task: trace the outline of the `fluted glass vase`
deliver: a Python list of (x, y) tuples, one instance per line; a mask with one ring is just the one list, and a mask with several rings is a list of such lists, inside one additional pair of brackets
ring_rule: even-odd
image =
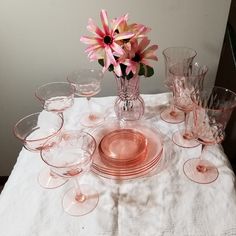
[(119, 120), (132, 121), (138, 120), (141, 119), (144, 114), (145, 104), (144, 106), (144, 101), (140, 95), (139, 87), (140, 83), (140, 77), (137, 75), (129, 79), (123, 77), (119, 77), (115, 76), (117, 87), (118, 96), (115, 102), (114, 108), (116, 115)]

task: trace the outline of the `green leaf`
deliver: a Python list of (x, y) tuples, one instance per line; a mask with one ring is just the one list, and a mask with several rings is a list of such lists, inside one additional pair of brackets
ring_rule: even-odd
[(104, 67), (104, 60), (102, 59), (98, 59), (98, 63), (103, 67)]
[(146, 77), (151, 77), (154, 73), (154, 69), (151, 67), (147, 65), (141, 64), (140, 63), (140, 67), (139, 74), (140, 76), (144, 75)]

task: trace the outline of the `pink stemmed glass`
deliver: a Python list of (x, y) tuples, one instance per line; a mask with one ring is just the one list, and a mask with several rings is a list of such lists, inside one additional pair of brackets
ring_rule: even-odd
[(219, 143), (223, 140), (224, 136), (224, 132), (225, 128), (233, 110), (236, 105), (236, 94), (228, 89), (220, 87), (214, 87), (211, 89), (205, 89), (201, 91), (193, 93), (191, 97), (194, 103), (194, 126), (193, 131), (196, 138), (198, 142), (202, 144), (202, 151), (200, 157), (196, 158), (190, 159), (184, 163), (183, 170), (186, 176), (191, 180), (197, 183), (204, 184), (211, 183), (216, 180), (219, 174), (217, 167), (210, 161), (202, 157), (208, 155), (203, 150), (206, 145), (213, 145)]
[(75, 95), (82, 97), (86, 97), (86, 98), (88, 102), (88, 112), (84, 113), (81, 118), (80, 122), (83, 126), (88, 127), (94, 127), (100, 124), (104, 121), (104, 116), (101, 112), (92, 110), (91, 103), (91, 98), (97, 94), (101, 91), (101, 82), (103, 77), (103, 73), (99, 70), (91, 69), (81, 69), (79, 70), (69, 74), (67, 78), (67, 79), (75, 88)]
[(177, 131), (173, 133), (172, 139), (175, 144), (181, 147), (188, 148), (192, 148), (197, 146), (200, 144), (195, 139), (192, 133), (191, 128), (189, 124), (189, 118), (193, 109), (194, 104), (191, 98), (191, 94), (195, 92), (197, 93), (203, 89), (203, 82), (206, 74), (208, 70), (207, 66), (203, 65), (202, 66), (196, 62), (195, 63), (190, 65), (191, 66), (186, 67), (185, 63), (178, 63), (170, 67), (170, 77), (173, 82), (173, 99), (175, 107), (184, 112), (185, 114), (185, 128)]
[(79, 184), (78, 177), (89, 171), (92, 163), (93, 158), (92, 158), (97, 146), (94, 137), (87, 133), (82, 131), (66, 131), (61, 134), (60, 138), (54, 136), (45, 143), (45, 147), (41, 151), (41, 157), (44, 162), (49, 165), (53, 172), (60, 176), (68, 179), (72, 179), (74, 183), (74, 187), (69, 190), (63, 197), (63, 207), (65, 211), (69, 214), (73, 216), (81, 216), (86, 214), (92, 211), (97, 205), (99, 197), (98, 192), (86, 184)]
[(37, 88), (35, 92), (35, 96), (38, 98), (42, 105), (44, 110), (52, 112), (61, 113), (65, 110), (72, 106), (74, 101), (74, 94), (75, 90), (73, 86), (70, 83), (66, 82), (52, 82), (43, 85)]
[[(61, 132), (64, 122), (64, 120), (62, 116), (58, 114), (45, 111), (42, 112), (34, 113), (27, 116), (21, 119), (14, 125), (13, 130), (15, 136), (22, 142), (24, 147), (28, 150), (32, 152), (39, 152), (42, 148), (44, 143), (50, 138), (57, 135)], [(50, 172), (49, 168), (44, 168), (39, 174), (38, 181), (41, 186), (45, 188), (53, 188), (58, 187), (64, 184), (66, 180), (59, 177)]]
[[(163, 53), (165, 64), (165, 68), (166, 84), (169, 89), (173, 92), (173, 88), (172, 81), (170, 77), (169, 68), (173, 65), (177, 63), (183, 63), (187, 67), (190, 65), (197, 54), (196, 51), (190, 48), (184, 47), (169, 47), (164, 50)], [(172, 101), (170, 105), (170, 106), (164, 110), (162, 112), (160, 115), (161, 119), (169, 123), (175, 124), (183, 122), (185, 118), (185, 116), (183, 112), (175, 108), (175, 107)]]

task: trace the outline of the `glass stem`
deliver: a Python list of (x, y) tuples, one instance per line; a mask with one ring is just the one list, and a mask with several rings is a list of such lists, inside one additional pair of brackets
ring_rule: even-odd
[(190, 113), (185, 112), (184, 113), (184, 123), (185, 121), (184, 126), (185, 124), (184, 134), (188, 135), (187, 134), (189, 133), (188, 130), (189, 114)]
[(200, 157), (199, 158), (201, 161), (203, 159), (202, 156), (204, 149), (205, 145), (203, 144), (202, 144)]
[(80, 186), (78, 179), (78, 177), (74, 177), (73, 180), (76, 194), (75, 196), (75, 200), (79, 202), (81, 202), (85, 201), (86, 197), (82, 192)]
[(91, 102), (90, 104), (91, 97), (86, 97), (88, 102), (88, 104), (87, 102), (88, 106), (89, 114), (92, 115)]

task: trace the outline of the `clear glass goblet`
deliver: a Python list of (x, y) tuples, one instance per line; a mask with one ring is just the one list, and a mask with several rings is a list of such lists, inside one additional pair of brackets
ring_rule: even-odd
[(44, 110), (52, 112), (61, 113), (65, 110), (72, 106), (74, 102), (74, 95), (75, 89), (70, 83), (66, 82), (51, 82), (53, 83), (48, 83), (41, 86), (37, 88), (35, 92), (35, 96), (38, 98), (42, 105)]
[(196, 62), (187, 67), (185, 63), (178, 63), (170, 67), (170, 77), (173, 82), (173, 98), (174, 106), (185, 113), (185, 128), (177, 131), (173, 133), (172, 139), (175, 144), (181, 147), (186, 148), (192, 148), (197, 146), (200, 144), (195, 139), (192, 133), (191, 129), (191, 125), (189, 124), (189, 120), (190, 114), (193, 110), (194, 105), (191, 96), (195, 92), (197, 93), (203, 89), (203, 84), (205, 76), (208, 70), (207, 66), (201, 65), (197, 62)]
[(82, 97), (86, 97), (86, 98), (88, 102), (88, 112), (84, 113), (81, 118), (80, 122), (83, 126), (88, 127), (92, 127), (96, 126), (104, 121), (104, 114), (98, 111), (94, 111), (91, 106), (92, 106), (91, 102), (91, 98), (97, 94), (101, 91), (101, 83), (103, 76), (103, 75), (102, 71), (93, 69), (81, 69), (79, 70), (69, 74), (67, 78), (67, 79), (75, 88), (75, 95)]
[[(173, 94), (173, 81), (171, 80), (169, 71), (170, 67), (171, 66), (177, 63), (183, 63), (187, 67), (191, 64), (192, 64), (193, 60), (197, 54), (195, 50), (190, 48), (184, 47), (169, 47), (164, 50), (163, 53), (165, 65), (165, 82), (167, 86), (172, 92)], [(163, 110), (161, 114), (160, 115), (161, 119), (169, 123), (175, 124), (183, 122), (185, 118), (185, 116), (183, 112), (175, 108), (175, 107), (172, 100), (170, 106)]]
[[(62, 116), (58, 114), (45, 111), (41, 111), (43, 112), (34, 113), (27, 116), (21, 119), (14, 125), (13, 130), (15, 136), (22, 142), (24, 147), (28, 150), (32, 152), (39, 152), (42, 148), (44, 143), (50, 138), (57, 135), (61, 132), (64, 122), (64, 120)], [(38, 181), (40, 185), (45, 188), (55, 188), (60, 186), (64, 184), (67, 180), (59, 177), (51, 172), (49, 168), (45, 168), (38, 174)]]
[(93, 155), (96, 149), (96, 142), (93, 136), (85, 132), (77, 130), (78, 131), (64, 131), (60, 137), (54, 137), (50, 139), (45, 143), (45, 147), (41, 151), (41, 156), (43, 161), (48, 165), (49, 165), (53, 172), (60, 176), (65, 178), (72, 179), (74, 183), (74, 187), (69, 190), (63, 197), (63, 207), (65, 211), (69, 214), (73, 216), (81, 216), (86, 214), (92, 211), (97, 205), (99, 197), (98, 192), (86, 184), (79, 184), (78, 178), (90, 170), (92, 162)]
[(190, 159), (184, 163), (183, 170), (186, 176), (191, 180), (197, 183), (204, 184), (211, 183), (217, 179), (219, 172), (216, 166), (212, 162), (207, 159), (207, 154), (204, 150), (204, 146), (213, 145), (219, 143), (223, 140), (224, 136), (224, 131), (226, 127), (227, 123), (236, 104), (236, 94), (228, 89), (220, 87), (214, 87), (205, 90), (193, 93), (191, 97), (194, 103), (194, 127), (193, 131), (196, 138), (198, 142), (202, 144), (202, 150), (201, 154), (199, 158), (194, 158)]

